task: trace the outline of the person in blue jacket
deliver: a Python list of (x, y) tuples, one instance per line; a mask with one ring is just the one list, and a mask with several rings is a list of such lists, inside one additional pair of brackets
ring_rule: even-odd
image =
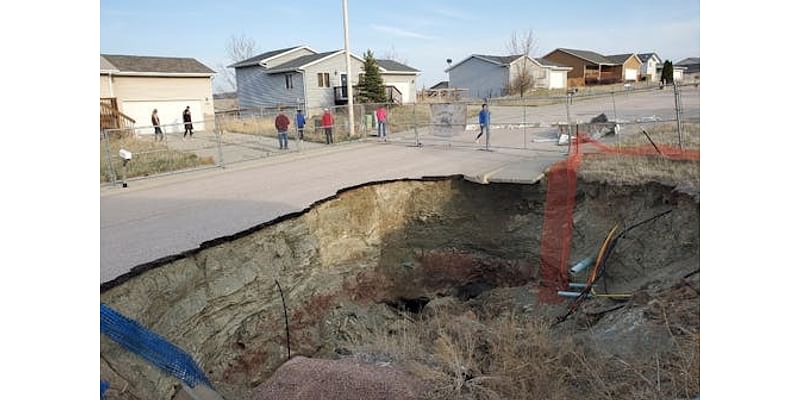
[(490, 115), (487, 104), (484, 103), (479, 114), (479, 119), (480, 131), (479, 135), (475, 138), (475, 143), (478, 143), (480, 138), (484, 134), (484, 130), (488, 132), (489, 127)]
[(304, 138), (304, 132), (305, 118), (303, 113), (301, 109), (297, 109), (296, 118), (296, 126), (298, 133), (299, 140), (303, 140)]

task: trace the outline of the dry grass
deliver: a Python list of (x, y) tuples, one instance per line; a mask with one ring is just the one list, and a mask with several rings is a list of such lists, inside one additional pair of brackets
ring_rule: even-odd
[(396, 133), (413, 130), (415, 124), (419, 127), (427, 126), (431, 120), (431, 110), (430, 105), (426, 104), (417, 105), (409, 104), (406, 105), (389, 106), (387, 119), (390, 132), (396, 132)]
[[(657, 182), (698, 192), (700, 187), (700, 161), (678, 160), (672, 160), (655, 156), (639, 156), (608, 154), (585, 154), (578, 173), (583, 180), (590, 181), (630, 185), (651, 182)], [(657, 126), (646, 128), (650, 136), (657, 145), (678, 146), (677, 129), (674, 124), (662, 124)], [(700, 150), (700, 128), (698, 123), (686, 123), (684, 127), (684, 149)], [(635, 147), (650, 144), (644, 135), (631, 135), (621, 140), (620, 147)]]
[[(108, 144), (113, 167), (118, 179), (122, 177), (122, 161), (117, 155), (118, 150), (123, 148), (132, 152), (134, 156), (127, 166), (127, 178), (151, 175), (214, 164), (214, 157), (200, 157), (193, 153), (187, 152), (182, 152), (168, 148), (165, 144), (148, 139), (138, 139), (134, 135), (121, 138), (111, 138)], [(111, 176), (109, 176), (105, 144), (101, 140), (100, 147), (100, 182), (111, 182)]]
[(649, 359), (624, 360), (589, 345), (579, 345), (561, 334), (557, 337), (543, 320), (507, 315), (482, 321), (469, 311), (464, 315), (432, 315), (417, 321), (405, 320), (393, 326), (388, 332), (372, 327), (365, 327), (352, 337), (357, 354), (379, 354), (403, 366), (429, 385), (427, 399), (571, 399), (577, 398), (598, 399), (638, 398), (645, 399), (690, 398), (699, 392), (699, 336), (675, 339), (675, 350), (669, 353), (655, 353)]

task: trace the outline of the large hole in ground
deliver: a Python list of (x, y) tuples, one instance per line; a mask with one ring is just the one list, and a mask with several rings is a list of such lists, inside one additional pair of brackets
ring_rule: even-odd
[[(560, 394), (569, 399), (594, 387), (589, 374), (548, 375), (571, 368), (594, 368), (594, 350), (548, 353), (534, 334), (598, 346), (610, 356), (629, 360), (664, 353), (658, 361), (660, 369), (680, 351), (674, 368), (693, 369), (693, 356), (682, 345), (699, 333), (699, 274), (691, 274), (699, 268), (699, 200), (658, 184), (624, 186), (579, 182), (571, 254), (572, 262), (594, 255), (610, 227), (617, 223), (631, 224), (669, 208), (675, 211), (628, 234), (610, 258), (608, 274), (597, 288), (602, 293), (634, 293), (624, 303), (599, 295), (570, 320), (551, 328), (533, 321), (548, 321), (565, 310), (567, 304), (541, 305), (535, 295), (546, 188), (542, 185), (474, 184), (455, 176), (439, 179), (407, 180), (370, 184), (344, 191), (301, 212), (204, 245), (200, 249), (142, 266), (102, 288), (100, 300), (172, 341), (192, 355), (204, 369), (217, 390), (228, 399), (260, 398), (256, 387), (267, 381), (286, 360), (287, 354), (283, 308), (275, 280), (280, 282), (287, 300), (292, 354), (325, 359), (356, 358), (362, 362), (403, 368), (424, 383), (438, 375), (461, 383), (436, 396), (456, 398), (481, 398), (482, 391), (493, 390), (504, 398), (527, 398), (502, 391), (515, 390), (510, 382), (493, 383), (485, 376), (503, 376), (496, 369), (510, 362), (496, 357), (516, 357), (523, 372), (542, 367), (525, 364), (544, 356), (559, 362), (542, 373), (538, 395)], [(101, 341), (101, 376), (110, 382), (109, 398), (132, 399), (170, 398), (178, 391), (177, 382), (103, 337)], [(694, 380), (676, 380), (657, 389), (693, 396)], [(456, 371), (449, 367), (437, 355), (461, 361)], [(638, 376), (649, 376), (649, 363), (642, 363)], [(603, 392), (627, 393), (623, 386)]]

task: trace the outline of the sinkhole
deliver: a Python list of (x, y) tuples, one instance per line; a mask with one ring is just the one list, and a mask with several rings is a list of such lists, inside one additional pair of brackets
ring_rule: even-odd
[[(292, 356), (334, 360), (361, 354), (362, 361), (391, 365), (393, 357), (376, 351), (367, 356), (359, 344), (366, 332), (391, 338), (407, 334), (408, 327), (434, 313), (475, 321), (491, 320), (504, 313), (551, 316), (566, 310), (567, 303), (548, 305), (537, 302), (538, 270), (546, 185), (478, 184), (455, 176), (371, 183), (344, 190), (301, 211), (204, 244), (200, 248), (134, 268), (133, 272), (101, 286), (101, 301), (166, 338), (193, 356), (225, 399), (255, 399), (261, 386), (287, 361), (287, 348), (283, 305), (276, 280), (285, 294)], [(578, 181), (570, 258), (571, 263), (596, 254), (610, 227), (617, 223), (631, 224), (669, 208), (674, 212), (631, 232), (614, 252), (599, 290), (610, 293), (665, 290), (699, 268), (699, 199), (656, 182), (631, 186)], [(180, 389), (178, 382), (102, 336), (101, 341), (101, 377), (111, 383), (108, 399), (173, 398)], [(626, 338), (623, 330), (639, 323), (620, 313), (641, 305), (643, 322), (653, 301), (635, 297), (624, 307), (598, 313), (587, 312), (556, 329), (576, 335), (590, 326), (593, 341), (607, 341), (610, 352), (647, 353), (662, 336)], [(475, 371), (463, 374), (464, 388), (480, 374), (481, 359), (475, 359)], [(488, 340), (484, 350), (477, 344), (473, 353), (495, 349)]]

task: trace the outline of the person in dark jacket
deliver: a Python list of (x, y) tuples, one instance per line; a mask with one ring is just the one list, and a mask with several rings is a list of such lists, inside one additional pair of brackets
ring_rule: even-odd
[(299, 140), (304, 140), (304, 132), (305, 118), (303, 113), (301, 109), (298, 109), (297, 112), (295, 119), (296, 119), (296, 130), (297, 128), (298, 136)]
[(185, 141), (185, 139), (188, 132), (190, 139), (192, 138), (193, 133), (193, 129), (191, 115), (190, 108), (191, 107), (187, 106), (183, 113), (183, 119), (185, 130), (183, 137)]
[(288, 149), (288, 137), (287, 133), (290, 122), (289, 118), (281, 111), (279, 109), (279, 112), (275, 119), (275, 127), (278, 132), (278, 136), (279, 146), (281, 150)]
[[(489, 127), (490, 115), (487, 104), (484, 103), (479, 114), (479, 119), (480, 131), (479, 135), (475, 138), (475, 143), (478, 143), (480, 138), (484, 134), (484, 130), (488, 132)], [(487, 136), (488, 138), (488, 133)]]
[(157, 113), (157, 109), (154, 109), (151, 115), (151, 122), (154, 129), (154, 140), (159, 141), (164, 141), (164, 135), (162, 130), (160, 126), (160, 119)]

